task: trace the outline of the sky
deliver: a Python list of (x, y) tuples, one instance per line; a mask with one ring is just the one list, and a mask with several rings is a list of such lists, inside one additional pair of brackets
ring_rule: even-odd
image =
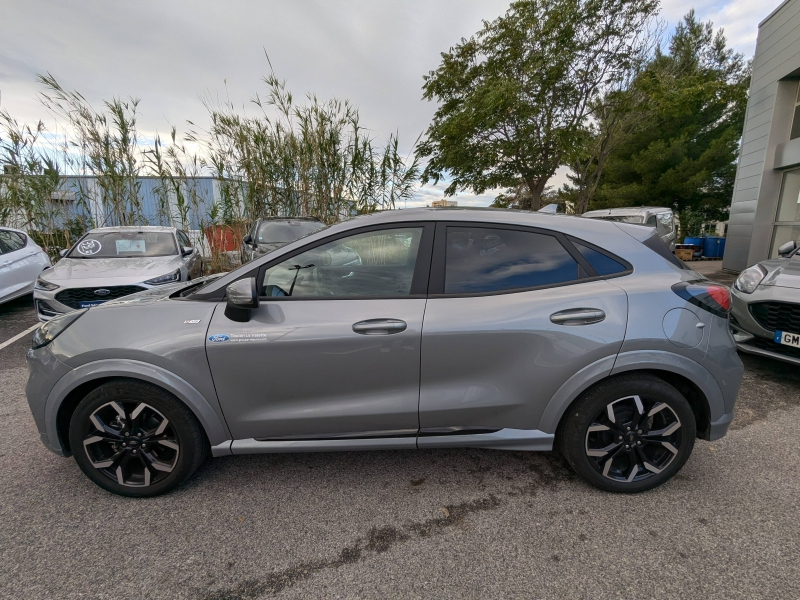
[[(510, 0), (138, 0), (134, 2), (103, 2), (99, 0), (0, 0), (4, 24), (0, 45), (0, 106), (21, 122), (53, 121), (37, 99), (36, 74), (50, 72), (65, 88), (79, 90), (96, 108), (111, 96), (140, 98), (139, 127), (144, 136), (166, 135), (173, 125), (185, 132), (187, 119), (203, 125), (206, 113), (201, 98), (205, 96), (225, 98), (253, 113), (249, 100), (265, 88), (261, 80), (268, 71), (265, 50), (275, 70), (297, 97), (313, 91), (319, 98), (347, 98), (360, 109), (361, 122), (371, 130), (378, 144), (397, 131), (401, 146), (407, 153), (429, 122), (437, 106), (421, 99), (422, 76), (439, 65), (440, 54), (480, 29), (482, 20), (492, 20), (504, 13)], [(701, 19), (724, 28), (730, 44), (749, 59), (754, 53), (758, 23), (779, 5), (778, 0), (744, 0), (716, 1), (662, 0), (661, 16), (671, 28), (693, 7)], [(408, 206), (424, 205), (441, 196), (444, 185), (422, 186)], [(479, 196), (461, 192), (456, 199), (462, 205), (489, 205), (495, 192)], [(550, 182), (556, 188), (566, 180), (563, 168)]]

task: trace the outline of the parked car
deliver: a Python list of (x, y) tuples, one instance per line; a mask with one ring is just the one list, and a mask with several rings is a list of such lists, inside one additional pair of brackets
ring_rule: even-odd
[(414, 209), (358, 217), (310, 235), (206, 284), (177, 283), (54, 319), (37, 330), (28, 358), (30, 377), (25, 391), (44, 444), (59, 455), (73, 455), (86, 476), (104, 489), (127, 496), (153, 496), (183, 483), (207, 457), (253, 453), (458, 447), (548, 451), (557, 446), (581, 478), (611, 492), (641, 492), (669, 480), (689, 458), (696, 437), (715, 441), (727, 432), (743, 372), (728, 325), (729, 289), (704, 279), (672, 256), (652, 229), (613, 222), (507, 211)]
[(676, 228), (675, 219), (672, 209), (661, 207), (632, 207), (628, 208), (619, 208), (605, 209), (586, 212), (582, 216), (586, 218), (600, 219), (633, 224), (639, 224), (656, 228), (658, 234), (670, 250), (674, 252), (676, 240)]
[(71, 249), (62, 251), (62, 257), (53, 268), (39, 276), (33, 293), (39, 320), (46, 321), (71, 311), (94, 306), (138, 292), (176, 282), (188, 281), (202, 274), (201, 254), (193, 248), (187, 233), (172, 227), (107, 227), (90, 230)]
[(800, 250), (796, 241), (790, 241), (779, 248), (779, 258), (761, 262), (741, 272), (734, 284), (732, 294), (731, 328), (739, 349), (750, 354), (756, 354), (795, 364), (800, 364)]
[(243, 262), (249, 262), (300, 238), (320, 230), (326, 227), (325, 223), (315, 218), (267, 218), (256, 220), (243, 238), (242, 247)]
[(37, 278), (42, 271), (50, 267), (51, 263), (49, 256), (25, 232), (15, 229), (0, 227), (0, 304), (28, 294), (32, 292)]

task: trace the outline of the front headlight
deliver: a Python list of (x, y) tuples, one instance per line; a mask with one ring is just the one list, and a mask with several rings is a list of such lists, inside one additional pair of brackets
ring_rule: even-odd
[(51, 291), (59, 288), (59, 286), (53, 283), (46, 281), (42, 277), (38, 277), (36, 281), (35, 288), (40, 290)]
[(757, 264), (741, 272), (734, 284), (734, 288), (739, 291), (745, 293), (750, 294), (754, 292), (762, 281), (766, 277), (767, 273), (766, 269), (759, 264)]
[(181, 277), (181, 270), (177, 268), (177, 270), (169, 274), (161, 276), (143, 282), (148, 285), (162, 285), (175, 282), (180, 281)]
[(81, 309), (55, 318), (42, 324), (34, 333), (32, 343), (32, 348), (35, 349), (43, 347), (47, 345), (51, 342), (89, 309)]

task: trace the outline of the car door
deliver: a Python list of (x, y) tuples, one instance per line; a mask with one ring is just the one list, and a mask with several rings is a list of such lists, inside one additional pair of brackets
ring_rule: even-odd
[(0, 283), (0, 297), (21, 293), (25, 288), (32, 287), (36, 278), (41, 272), (44, 266), (43, 261), (38, 258), (39, 250), (34, 244), (28, 244), (28, 237), (18, 232), (6, 230), (0, 230), (0, 248), (2, 252), (0, 256), (0, 267), (2, 271), (2, 283)]
[(216, 309), (208, 330), (207, 354), (219, 399), (234, 439), (269, 439), (415, 436), (418, 430), (420, 344), (434, 226), (415, 223), (360, 230), (324, 240), (264, 265), (259, 273), (260, 307), (251, 311), (250, 320), (244, 323), (227, 318), (224, 303)]
[[(553, 231), (492, 225), (491, 224), (438, 224), (429, 293), (423, 329), (420, 395), (420, 447), (440, 442), (428, 436), (503, 429), (536, 430), (545, 406), (562, 384), (589, 364), (617, 354), (624, 338), (627, 316), (627, 294), (604, 279), (566, 237)], [(585, 253), (594, 253), (617, 266), (605, 265), (608, 272), (624, 273), (628, 267), (586, 244)]]

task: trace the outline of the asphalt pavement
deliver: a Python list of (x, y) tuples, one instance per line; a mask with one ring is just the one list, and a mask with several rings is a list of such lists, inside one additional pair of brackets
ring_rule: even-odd
[[(758, 357), (742, 356), (747, 369), (732, 430), (724, 439), (712, 443), (698, 441), (691, 459), (677, 476), (657, 490), (634, 496), (609, 495), (583, 484), (555, 453), (528, 453), (465, 449), (460, 450), (334, 453), (229, 457), (210, 460), (191, 481), (173, 493), (155, 499), (135, 500), (114, 496), (89, 483), (72, 460), (56, 457), (41, 445), (24, 396), (26, 337), (0, 353), (0, 598), (148, 598), (211, 600), (278, 598), (581, 598), (800, 598), (800, 523), (798, 519), (800, 448), (795, 437), (800, 421), (800, 369)], [(32, 309), (23, 302), (0, 306), (0, 343), (36, 321)]]

